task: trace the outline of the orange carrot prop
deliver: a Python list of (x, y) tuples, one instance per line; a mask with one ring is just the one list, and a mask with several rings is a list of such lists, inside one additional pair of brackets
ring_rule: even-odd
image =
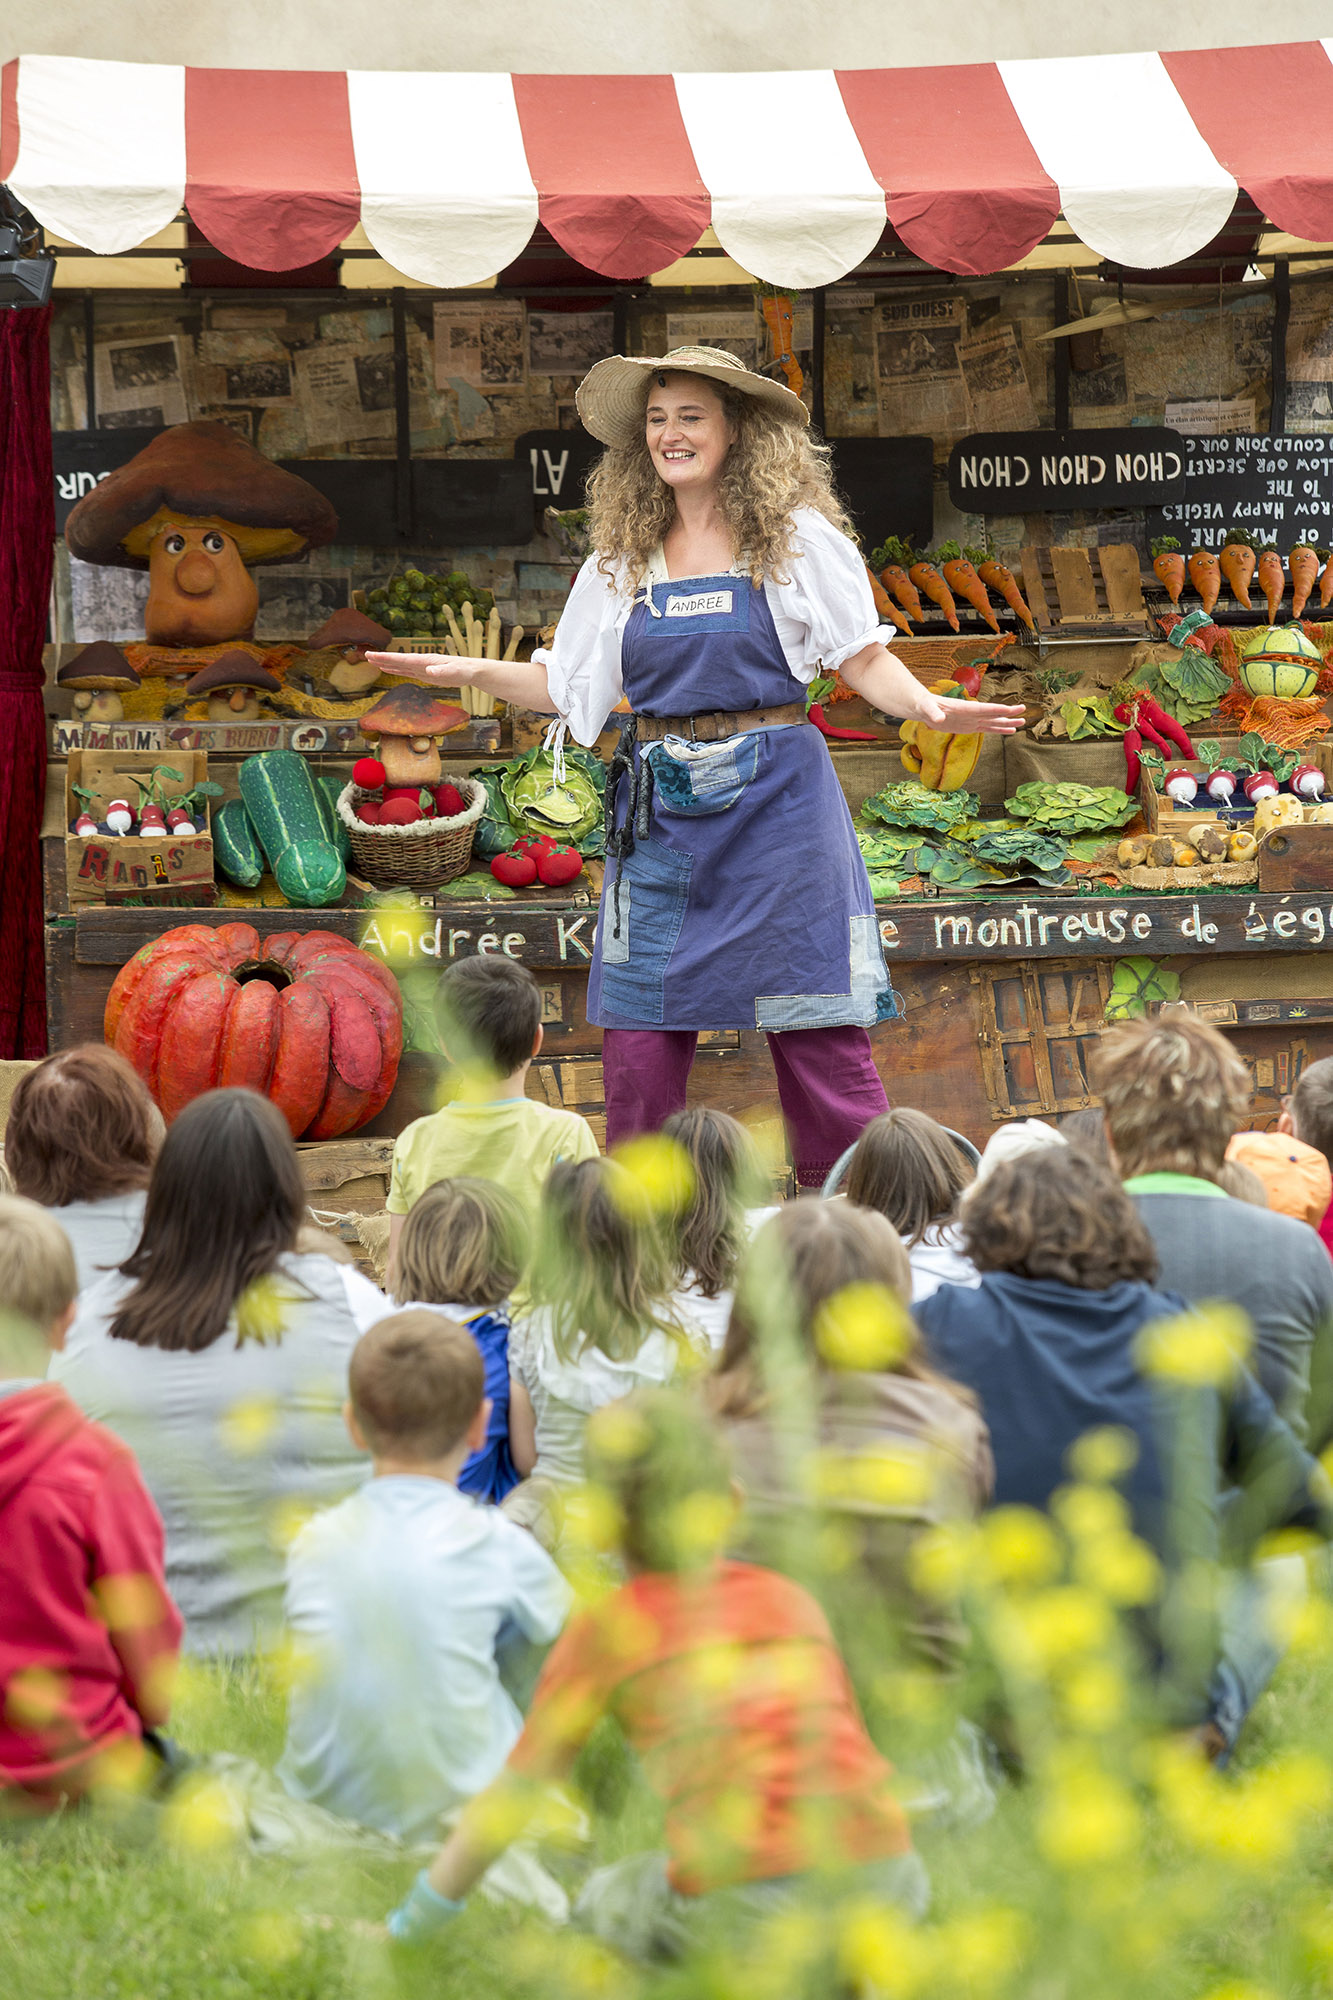
[(989, 559), (978, 565), (978, 576), (982, 583), (996, 592), (1026, 627), (1035, 632), (1035, 622), (1012, 573), (1007, 566), (993, 559)]
[(804, 385), (804, 375), (793, 351), (793, 304), (790, 296), (780, 294), (764, 295), (761, 301), (762, 316), (769, 330), (773, 362), (781, 366), (789, 389), (797, 396), (801, 395)]
[(960, 597), (975, 609), (994, 633), (999, 634), (1000, 629), (985, 588), (971, 560), (965, 554), (948, 558), (942, 565), (942, 573), (945, 584), (956, 596)]
[(1269, 624), (1275, 624), (1285, 589), (1286, 579), (1281, 557), (1275, 547), (1270, 546), (1260, 550), (1257, 567), (1257, 581), (1266, 601)]
[(1317, 552), (1324, 563), (1320, 579), (1320, 609), (1326, 609), (1333, 598), (1333, 550), (1320, 548)]
[(1158, 580), (1163, 586), (1173, 606), (1177, 606), (1186, 581), (1186, 567), (1179, 541), (1173, 537), (1162, 537), (1152, 541), (1153, 570)]
[(905, 568), (901, 564), (888, 563), (880, 570), (880, 579), (886, 590), (895, 597), (910, 619), (920, 622), (925, 616), (919, 595)]
[(1213, 610), (1220, 594), (1221, 574), (1218, 558), (1208, 550), (1196, 550), (1189, 556), (1187, 568), (1190, 580), (1200, 597), (1203, 610), (1210, 615)]
[(908, 575), (914, 585), (943, 610), (950, 628), (956, 633), (960, 631), (954, 599), (946, 583), (932, 562), (924, 559), (912, 565)]
[(879, 616), (889, 618), (902, 633), (909, 634), (911, 629), (910, 621), (905, 614), (892, 600), (867, 563), (866, 570), (870, 583), (876, 611)]
[(1299, 620), (1319, 578), (1320, 563), (1319, 554), (1313, 546), (1298, 544), (1289, 552), (1288, 563), (1293, 591), (1291, 617), (1293, 623)]
[(1221, 552), (1219, 566), (1230, 588), (1233, 598), (1247, 610), (1251, 608), (1250, 581), (1255, 571), (1257, 556), (1250, 541), (1229, 537)]

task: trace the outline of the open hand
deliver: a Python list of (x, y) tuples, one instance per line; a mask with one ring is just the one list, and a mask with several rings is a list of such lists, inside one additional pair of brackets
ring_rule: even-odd
[(428, 686), (442, 681), (450, 684), (467, 685), (471, 683), (475, 661), (460, 656), (413, 653), (368, 652), (365, 656), (367, 662), (376, 666), (384, 673)]
[(987, 703), (935, 695), (923, 690), (917, 719), (931, 729), (958, 734), (980, 733), (1005, 735), (1020, 732), (1024, 726), (1025, 710), (1021, 704)]

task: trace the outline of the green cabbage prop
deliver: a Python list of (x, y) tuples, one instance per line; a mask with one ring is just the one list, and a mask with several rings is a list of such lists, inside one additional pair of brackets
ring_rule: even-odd
[(548, 835), (590, 857), (604, 852), (603, 799), (606, 773), (599, 759), (581, 747), (566, 748), (564, 782), (556, 784), (554, 754), (537, 746), (499, 768), (478, 768), (469, 774), (483, 786), (487, 802), (474, 836), (474, 852), (483, 861), (510, 850), (518, 839)]

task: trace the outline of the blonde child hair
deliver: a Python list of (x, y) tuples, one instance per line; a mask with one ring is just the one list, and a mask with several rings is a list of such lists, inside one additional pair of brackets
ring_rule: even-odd
[(448, 1304), (493, 1309), (511, 1295), (523, 1268), (526, 1224), (522, 1207), (510, 1191), (480, 1178), (463, 1176), (434, 1183), (419, 1198), (408, 1213), (398, 1247), (394, 1293), (395, 1303)]

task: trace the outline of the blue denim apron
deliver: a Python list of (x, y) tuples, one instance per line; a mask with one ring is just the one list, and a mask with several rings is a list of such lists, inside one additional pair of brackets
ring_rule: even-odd
[[(887, 975), (873, 897), (845, 800), (822, 736), (807, 723), (748, 732), (722, 743), (695, 746), (674, 738), (632, 749), (634, 777), (651, 776), (651, 788), (619, 862), (609, 853), (589, 985), (588, 1020), (596, 1026), (618, 1028), (787, 1030), (876, 1023), (899, 1012)], [(631, 613), (622, 640), (622, 683), (635, 713), (684, 716), (720, 710), (742, 712), (804, 700), (805, 690), (789, 670), (765, 595), (745, 577), (727, 573), (652, 585)], [(623, 836), (635, 787), (628, 771), (621, 775), (609, 806), (614, 829)]]

